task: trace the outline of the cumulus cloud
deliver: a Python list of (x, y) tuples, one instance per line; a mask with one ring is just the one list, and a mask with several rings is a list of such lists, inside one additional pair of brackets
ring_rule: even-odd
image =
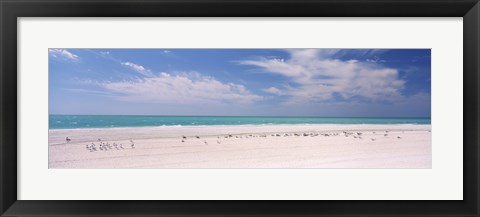
[(149, 77), (153, 76), (153, 72), (152, 74), (151, 70), (147, 69), (144, 67), (140, 65), (130, 62), (121, 62), (122, 65), (126, 66), (135, 71), (145, 76), (149, 76)]
[[(305, 102), (321, 102), (340, 99), (347, 100), (359, 98), (371, 101), (393, 101), (402, 97), (401, 91), (404, 87), (405, 81), (400, 79), (398, 74), (398, 70), (382, 66), (381, 64), (353, 59), (349, 60), (343, 60), (333, 57), (343, 50), (329, 49), (289, 49), (290, 58), (285, 60), (276, 58), (271, 59), (265, 58), (252, 59), (239, 61), (239, 64), (258, 67), (267, 73), (275, 74), (286, 77), (294, 86), (278, 87), (271, 87), (264, 90), (269, 93), (286, 95), (291, 97), (288, 102), (292, 103)], [(373, 52), (363, 51), (367, 53)]]
[(109, 82), (99, 83), (99, 86), (106, 91), (112, 93), (118, 100), (144, 102), (157, 103), (172, 103), (181, 104), (204, 103), (250, 103), (262, 99), (262, 97), (254, 94), (247, 90), (245, 86), (233, 83), (223, 83), (211, 77), (203, 76), (198, 73), (187, 73), (174, 75), (169, 73), (159, 73), (161, 74), (130, 81)]
[(71, 60), (78, 60), (79, 58), (78, 56), (72, 53), (65, 49), (49, 49), (49, 54), (54, 57), (57, 58), (61, 58)]

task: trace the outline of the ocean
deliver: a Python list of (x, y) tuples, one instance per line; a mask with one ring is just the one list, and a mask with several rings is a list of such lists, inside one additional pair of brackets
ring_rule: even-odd
[(199, 126), (222, 125), (262, 125), (285, 124), (419, 124), (423, 125), (432, 123), (430, 118), (391, 118), (337, 117), (293, 117), (253, 116), (164, 116), (130, 115), (49, 115), (49, 129), (65, 129), (88, 128), (104, 128), (127, 127), (141, 127), (164, 126)]

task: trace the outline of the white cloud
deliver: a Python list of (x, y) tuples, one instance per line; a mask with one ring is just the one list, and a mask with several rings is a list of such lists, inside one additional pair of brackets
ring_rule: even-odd
[(145, 76), (151, 77), (154, 76), (151, 70), (147, 69), (144, 67), (140, 65), (130, 62), (121, 62), (121, 64), (128, 67)]
[[(290, 97), (289, 103), (310, 102), (315, 102), (332, 100), (337, 96), (346, 100), (358, 97), (373, 101), (393, 101), (401, 97), (401, 91), (404, 87), (405, 81), (398, 78), (398, 70), (385, 67), (379, 64), (356, 60), (350, 60), (344, 61), (333, 57), (343, 50), (327, 49), (289, 49), (290, 57), (288, 60), (260, 58), (261, 59), (239, 61), (240, 64), (255, 66), (261, 68), (264, 72), (281, 75), (287, 78), (295, 87), (288, 86), (283, 88), (273, 87), (263, 90), (270, 93), (281, 93)], [(363, 51), (367, 53), (373, 52)]]
[(161, 73), (157, 75), (131, 81), (109, 82), (98, 84), (106, 91), (113, 94), (116, 99), (126, 101), (161, 103), (178, 103), (182, 104), (205, 103), (250, 103), (262, 99), (262, 97), (251, 93), (243, 85), (232, 83), (223, 83), (211, 77), (203, 76), (197, 73), (189, 73), (174, 75), (167, 73)]
[(282, 91), (275, 87), (268, 87), (270, 88), (263, 89), (263, 91), (268, 93), (278, 95), (282, 95)]
[(73, 88), (63, 88), (64, 90), (74, 92), (87, 94), (100, 95), (105, 96), (109, 96), (108, 93), (107, 93), (103, 91), (91, 90), (87, 89)]
[(49, 54), (54, 57), (57, 58), (62, 58), (72, 60), (78, 60), (79, 58), (78, 56), (72, 53), (65, 49), (49, 49)]

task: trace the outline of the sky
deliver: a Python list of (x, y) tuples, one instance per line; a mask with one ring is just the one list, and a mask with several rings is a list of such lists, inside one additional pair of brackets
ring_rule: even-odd
[(191, 115), (246, 116), (313, 116), (336, 117), (431, 117), (431, 49), (425, 49), (74, 49), (52, 48), (48, 50), (49, 60), (49, 114), (131, 115)]

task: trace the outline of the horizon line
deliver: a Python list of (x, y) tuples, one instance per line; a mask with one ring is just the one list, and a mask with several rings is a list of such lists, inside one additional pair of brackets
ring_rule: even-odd
[(304, 115), (168, 115), (146, 114), (49, 114), (49, 116), (52, 115), (58, 115), (85, 116), (154, 116), (177, 117), (306, 117), (327, 118), (430, 118), (431, 120), (431, 116), (326, 116)]

